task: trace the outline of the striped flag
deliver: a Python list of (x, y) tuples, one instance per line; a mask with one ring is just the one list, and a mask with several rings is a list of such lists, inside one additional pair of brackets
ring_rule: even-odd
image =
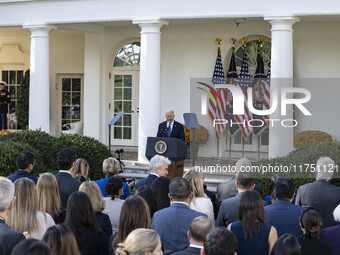
[[(270, 87), (271, 69), (271, 63), (268, 64), (269, 68), (267, 74), (267, 79), (262, 81), (264, 85), (264, 95), (263, 106), (263, 110), (267, 110), (270, 109)], [(268, 120), (269, 119), (268, 115), (263, 116), (263, 117), (268, 127), (269, 127)]]
[(251, 87), (250, 81), (250, 77), (248, 69), (248, 60), (246, 51), (246, 47), (244, 50), (242, 63), (241, 70), (237, 84), (243, 91), (244, 97), (244, 115), (235, 115), (234, 117), (235, 119), (238, 123), (239, 128), (240, 128), (245, 141), (246, 141), (253, 131), (253, 130), (252, 126), (249, 126), (248, 123), (249, 120), (252, 120), (252, 114), (249, 109), (248, 104), (248, 98), (247, 89), (250, 85)]

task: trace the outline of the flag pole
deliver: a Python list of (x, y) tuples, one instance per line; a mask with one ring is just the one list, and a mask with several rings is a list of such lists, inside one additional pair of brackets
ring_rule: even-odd
[(231, 144), (232, 140), (231, 136), (229, 136), (229, 157), (231, 157)]
[(242, 157), (244, 157), (244, 138), (242, 134)]
[[(218, 50), (220, 53), (220, 45), (222, 41), (222, 39), (220, 38), (216, 38), (216, 42), (218, 45)], [(217, 141), (217, 158), (219, 158), (219, 138)]]
[(260, 142), (260, 136), (262, 135), (258, 135), (258, 159), (260, 159), (260, 144), (261, 140)]

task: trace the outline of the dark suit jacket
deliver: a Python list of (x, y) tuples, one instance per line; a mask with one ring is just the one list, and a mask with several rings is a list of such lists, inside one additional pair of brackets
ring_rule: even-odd
[(81, 182), (73, 178), (71, 174), (60, 172), (55, 175), (58, 184), (59, 192), (63, 208), (66, 208), (67, 202), (69, 197), (73, 192), (78, 191), (78, 189), (81, 184)]
[(75, 235), (78, 246), (81, 254), (84, 255), (107, 255), (108, 253), (108, 243), (102, 231), (100, 231), (89, 229), (77, 229)]
[(340, 241), (339, 243), (340, 237), (340, 224), (336, 225), (336, 226), (323, 229), (322, 234), (322, 240), (329, 242), (332, 246), (333, 255), (338, 254), (340, 254)]
[(326, 255), (332, 255), (332, 248), (330, 243), (318, 239), (306, 238), (302, 238), (301, 236), (298, 240), (300, 245), (301, 251), (301, 255), (321, 255), (319, 254)]
[(340, 204), (340, 188), (336, 186), (330, 184), (324, 180), (316, 180), (315, 182), (307, 184), (300, 186), (297, 192), (296, 200), (296, 204), (307, 208), (310, 207), (318, 211), (322, 218), (322, 228), (330, 227), (335, 225), (336, 223), (333, 218), (333, 212), (336, 207)]
[(0, 219), (0, 254), (3, 255), (10, 255), (13, 249), (16, 245), (18, 243), (22, 240), (26, 239), (25, 238), (23, 234), (11, 228), (7, 225), (6, 224), (4, 220)]
[(112, 227), (110, 219), (108, 215), (104, 213), (98, 212), (100, 213), (96, 213), (95, 215), (97, 222), (104, 234), (107, 242), (109, 242), (110, 238), (112, 234)]
[(223, 200), (216, 220), (216, 226), (227, 227), (228, 227), (229, 224), (238, 220), (238, 209), (240, 200), (244, 192), (240, 192), (236, 196)]
[[(171, 134), (170, 135), (171, 138), (177, 138), (185, 142), (185, 138), (184, 129), (182, 124), (176, 121), (174, 121), (174, 122)], [(165, 122), (160, 123), (158, 128), (157, 137), (166, 137), (167, 123), (167, 121), (163, 121)]]
[(29, 173), (25, 171), (19, 170), (16, 171), (16, 172), (6, 177), (14, 183), (17, 179), (23, 178), (25, 177), (30, 179), (36, 183), (37, 183), (38, 178), (33, 176)]
[(162, 209), (162, 210), (155, 212), (152, 221), (152, 228), (161, 236), (161, 240), (163, 247), (165, 255), (178, 251), (182, 250), (189, 246), (189, 241), (187, 237), (187, 231), (189, 230), (191, 221), (195, 218), (199, 216), (206, 216), (206, 215), (194, 210), (190, 209), (188, 205), (181, 203), (173, 203), (170, 207)]
[(267, 222), (276, 228), (278, 236), (279, 237), (284, 234), (287, 233), (291, 234), (299, 238), (303, 233), (300, 227), (299, 223), (299, 218), (305, 209), (303, 207), (291, 204), (289, 201), (283, 200), (278, 200), (273, 204), (269, 205), (265, 207), (265, 213), (267, 220)]
[(200, 248), (192, 247), (189, 246), (189, 247), (184, 250), (173, 253), (171, 254), (174, 255), (199, 255), (201, 254), (201, 250)]
[(157, 176), (153, 174), (149, 174), (147, 177), (141, 180), (136, 183), (136, 189), (141, 186), (146, 185), (150, 187), (151, 187), (152, 184), (154, 180), (156, 180), (158, 177)]

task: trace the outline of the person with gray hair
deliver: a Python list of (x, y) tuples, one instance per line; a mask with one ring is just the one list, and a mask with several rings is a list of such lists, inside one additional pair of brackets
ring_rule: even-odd
[(166, 121), (163, 122), (159, 124), (158, 131), (156, 136), (159, 137), (166, 137), (177, 138), (185, 142), (185, 137), (184, 128), (182, 124), (176, 121), (174, 121), (175, 115), (173, 110), (172, 109), (168, 109), (165, 113)]
[[(217, 193), (216, 206), (219, 210), (219, 208), (223, 200), (236, 196), (238, 193), (236, 186), (237, 177), (240, 171), (245, 170), (250, 167), (252, 166), (252, 164), (249, 159), (245, 158), (241, 158), (236, 162), (235, 167), (234, 178), (231, 180), (221, 183), (217, 186)], [(262, 189), (260, 186), (256, 185), (255, 186), (254, 190), (256, 190), (262, 197)]]
[(339, 243), (340, 235), (340, 205), (338, 205), (333, 212), (334, 219), (338, 224), (335, 226), (323, 229), (322, 233), (322, 237), (321, 239), (330, 243), (331, 243), (332, 247), (332, 254), (340, 254), (340, 241)]
[(296, 205), (298, 205), (309, 208), (310, 207), (316, 210), (320, 213), (322, 220), (322, 228), (327, 228), (335, 225), (336, 223), (333, 218), (332, 214), (334, 210), (340, 203), (340, 188), (336, 186), (329, 184), (329, 180), (332, 178), (335, 167), (334, 161), (328, 157), (321, 157), (316, 164), (316, 172), (315, 170), (316, 181), (300, 186), (297, 192), (296, 201)]
[(14, 194), (14, 184), (9, 180), (5, 178), (1, 178), (0, 181), (0, 254), (5, 255), (10, 255), (13, 249), (21, 240), (25, 239), (25, 236), (21, 233), (13, 229), (6, 224), (5, 220), (13, 206), (13, 203), (15, 199)]
[(163, 156), (157, 155), (156, 155), (151, 158), (149, 165), (149, 175), (145, 178), (137, 182), (136, 187), (136, 189), (141, 186), (144, 185), (151, 187), (151, 186), (153, 182), (157, 178), (161, 176), (166, 177), (168, 174), (168, 168), (171, 163), (171, 161), (167, 158)]

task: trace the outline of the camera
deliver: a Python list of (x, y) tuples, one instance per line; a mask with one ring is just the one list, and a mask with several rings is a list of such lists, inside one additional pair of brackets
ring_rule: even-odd
[(124, 152), (124, 150), (122, 149), (118, 149), (114, 151), (116, 152), (114, 153), (120, 154)]

